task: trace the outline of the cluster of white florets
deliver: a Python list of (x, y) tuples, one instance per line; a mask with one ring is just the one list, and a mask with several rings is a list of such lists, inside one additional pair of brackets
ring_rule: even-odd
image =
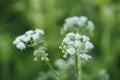
[(89, 37), (85, 36), (86, 35), (81, 35), (77, 33), (76, 34), (71, 32), (72, 33), (68, 33), (65, 38), (64, 38), (62, 43), (60, 47), (60, 48), (64, 54), (63, 58), (64, 57), (67, 57), (68, 53), (70, 55), (77, 55), (81, 58), (86, 60), (90, 58), (92, 58), (88, 55), (84, 53), (86, 53), (91, 49), (93, 48), (93, 44), (88, 40), (90, 40)]
[(24, 50), (26, 48), (26, 44), (30, 42), (33, 42), (37, 40), (42, 36), (40, 35), (44, 35), (44, 31), (40, 29), (39, 29), (34, 30), (36, 31), (30, 30), (26, 32), (25, 33), (25, 34), (18, 36), (13, 42), (14, 46), (15, 44), (17, 48), (21, 50)]
[[(49, 60), (47, 56), (49, 55), (46, 53), (46, 49), (44, 45), (43, 44), (43, 40), (42, 42), (41, 36), (44, 35), (44, 31), (40, 29), (35, 29), (37, 30), (32, 31), (34, 30), (30, 30), (26, 32), (25, 33), (25, 34), (18, 36), (13, 42), (14, 46), (15, 44), (17, 48), (21, 50), (22, 50), (26, 49), (27, 45), (28, 47), (36, 43), (37, 44), (31, 47), (36, 47), (33, 54), (35, 56), (34, 60), (37, 61), (40, 57), (41, 60), (48, 61)], [(40, 42), (41, 40), (41, 44), (39, 44)]]
[(37, 61), (40, 59), (43, 61), (49, 61), (48, 54), (47, 52), (46, 54), (46, 50), (48, 50), (43, 46), (42, 46), (34, 50), (33, 56), (34, 55), (35, 56), (34, 60)]
[(94, 25), (92, 21), (90, 20), (88, 20), (88, 18), (84, 16), (79, 17), (75, 16), (74, 17), (70, 17), (65, 19), (65, 23), (64, 24), (62, 29), (61, 27), (61, 34), (62, 34), (68, 30), (76, 26), (77, 26), (78, 29), (83, 27), (87, 27), (85, 28), (87, 29), (91, 32), (93, 32), (94, 28)]

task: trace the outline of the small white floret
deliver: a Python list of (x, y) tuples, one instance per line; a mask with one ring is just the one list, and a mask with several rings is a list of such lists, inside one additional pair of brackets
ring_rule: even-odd
[(30, 30), (25, 33), (26, 35), (30, 35), (34, 33), (34, 31), (32, 30)]
[(16, 47), (21, 50), (25, 49), (26, 47), (24, 43), (22, 42), (21, 42), (17, 44)]
[(72, 55), (76, 53), (75, 49), (71, 47), (72, 48), (67, 49), (67, 54), (68, 52), (71, 56)]
[(91, 59), (92, 57), (90, 55), (86, 54), (80, 54), (79, 57), (85, 60)]

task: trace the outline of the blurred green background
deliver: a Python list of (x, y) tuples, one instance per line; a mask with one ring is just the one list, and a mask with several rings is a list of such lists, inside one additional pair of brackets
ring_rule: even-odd
[(93, 61), (90, 63), (88, 63), (92, 65), (90, 67), (92, 72), (90, 73), (94, 74), (100, 70), (102, 69), (106, 69), (110, 77), (110, 80), (120, 80), (119, 71), (120, 73), (120, 0), (0, 0), (0, 80), (34, 80), (38, 77), (38, 73), (41, 71), (47, 71), (48, 67), (42, 62), (34, 62), (33, 60), (33, 56), (32, 49), (28, 49), (24, 51), (20, 51), (14, 47), (12, 43), (16, 36), (23, 34), (27, 30), (39, 28), (45, 30), (45, 34), (44, 38), (47, 45), (48, 51), (50, 53), (49, 56), (51, 59), (51, 61), (55, 60), (58, 58), (62, 58), (62, 54), (58, 47), (59, 47), (60, 44), (63, 38), (64, 37), (60, 35), (60, 28), (62, 27), (65, 18), (73, 16), (86, 16), (91, 20), (94, 22), (95, 26), (94, 36), (90, 38), (95, 47), (92, 51), (91, 54), (93, 57)]

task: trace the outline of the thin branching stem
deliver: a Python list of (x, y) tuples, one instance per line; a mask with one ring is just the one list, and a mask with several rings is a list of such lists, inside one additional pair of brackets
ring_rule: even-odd
[(58, 80), (64, 80), (62, 79), (61, 78), (58, 73), (57, 73), (53, 67), (49, 62), (48, 60), (47, 63), (47, 64), (51, 70), (55, 75), (57, 79)]

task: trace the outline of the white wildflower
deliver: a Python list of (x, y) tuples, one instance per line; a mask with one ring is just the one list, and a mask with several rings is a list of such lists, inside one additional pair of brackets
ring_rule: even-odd
[(76, 35), (72, 32), (69, 33), (65, 36), (68, 37), (72, 38)]
[(86, 23), (88, 19), (86, 18), (88, 17), (82, 16), (79, 18), (79, 22), (78, 20), (77, 23), (79, 26), (80, 27), (85, 26)]
[(89, 55), (87, 54), (81, 54), (80, 53), (79, 58), (86, 60), (93, 58)]
[(90, 40), (89, 37), (88, 37), (85, 35), (82, 36), (84, 42), (85, 41), (89, 41)]
[(75, 54), (76, 53), (75, 49), (71, 47), (72, 48), (67, 49), (67, 52), (71, 55)]
[(13, 42), (14, 46), (15, 45), (21, 42), (22, 41), (18, 38), (16, 38)]
[(80, 41), (76, 40), (75, 39), (74, 45), (76, 48), (80, 47), (82, 43)]
[(80, 34), (77, 33), (75, 36), (75, 39), (79, 39), (78, 40), (82, 38)]
[(87, 41), (85, 45), (86, 49), (92, 49), (94, 47), (92, 43)]
[(44, 31), (39, 29), (36, 29), (35, 31), (37, 34), (44, 35)]
[[(92, 33), (94, 29), (94, 25), (92, 21), (90, 20), (88, 20), (88, 18), (84, 16), (76, 17), (78, 16), (72, 16), (74, 17), (70, 17), (65, 19), (65, 23), (64, 23), (62, 28), (61, 29), (61, 34), (65, 33), (65, 32), (73, 30), (73, 31), (77, 32), (80, 30), (78, 29), (85, 30), (81, 28), (83, 28), (87, 29), (91, 32), (89, 33)], [(87, 30), (86, 29), (86, 31), (87, 31)]]
[(23, 42), (19, 42), (16, 46), (18, 49), (22, 50), (26, 48), (25, 44)]
[(94, 25), (92, 21), (88, 21), (87, 25), (87, 29), (92, 32), (93, 32), (94, 28)]
[(69, 54), (70, 55), (78, 54), (77, 55), (79, 54), (89, 52), (87, 51), (93, 48), (93, 44), (88, 40), (90, 40), (89, 37), (88, 37), (85, 35), (81, 35), (77, 33), (78, 34), (72, 33), (68, 33), (64, 39), (63, 38), (63, 42), (62, 42), (60, 47), (59, 47), (62, 51), (64, 53), (64, 57), (65, 57)]
[(31, 40), (31, 35), (28, 35), (22, 39), (23, 41), (27, 43), (28, 42)]
[(34, 33), (34, 31), (32, 30), (30, 30), (25, 33), (26, 35), (30, 35)]
[(33, 41), (37, 40), (39, 38), (39, 34), (35, 33), (37, 34), (32, 34), (32, 37)]
[(69, 39), (71, 38), (67, 37), (65, 38), (64, 38), (63, 42), (67, 43), (71, 40)]

